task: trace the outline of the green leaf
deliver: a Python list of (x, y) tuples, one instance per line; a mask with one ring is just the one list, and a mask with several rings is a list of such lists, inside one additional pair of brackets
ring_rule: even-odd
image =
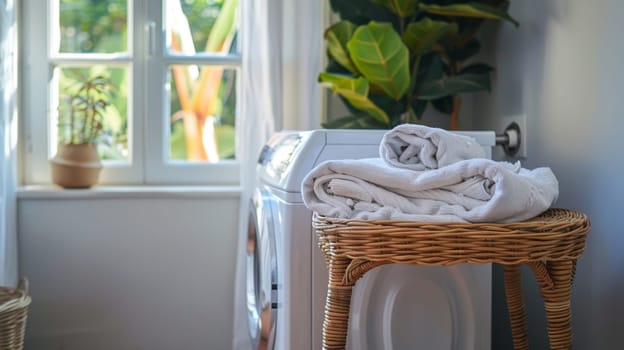
[(352, 36), (356, 28), (355, 24), (347, 20), (343, 20), (329, 27), (325, 32), (325, 36), (327, 43), (327, 47), (328, 55), (345, 68), (353, 73), (357, 73), (357, 70), (352, 62), (346, 47), (347, 43)]
[(441, 54), (437, 52), (430, 52), (422, 55), (418, 69), (418, 73), (415, 80), (410, 83), (414, 86), (411, 91), (418, 91), (423, 83), (427, 81), (431, 81), (441, 79), (444, 75), (444, 63)]
[(381, 4), (382, 5), (389, 9), (396, 14), (403, 18), (405, 18), (412, 15), (416, 12), (418, 5), (419, 0), (372, 0), (373, 3)]
[(325, 68), (325, 72), (338, 74), (347, 75), (351, 75), (352, 73), (333, 59), (334, 58), (328, 57), (328, 62)]
[(472, 39), (467, 42), (464, 46), (457, 47), (448, 49), (448, 56), (452, 59), (460, 62), (464, 61), (478, 53), (481, 47), (480, 43), (476, 39)]
[(468, 73), (436, 80), (425, 82), (418, 91), (418, 98), (425, 100), (434, 100), (446, 96), (464, 93), (490, 90), (490, 84), (489, 73), (477, 74)]
[(373, 92), (371, 88), (371, 92), (369, 94), (369, 98), (372, 102), (383, 110), (384, 110), (387, 115), (390, 116), (391, 122), (393, 117), (404, 113), (407, 108), (407, 98), (402, 98), (398, 101), (386, 95), (382, 92), (378, 94)]
[(443, 114), (450, 114), (453, 110), (453, 96), (445, 96), (436, 100), (431, 100), (431, 104), (435, 110)]
[(210, 31), (204, 50), (206, 52), (218, 52), (221, 46), (222, 46), (229, 36), (233, 35), (237, 27), (236, 25), (236, 21), (238, 10), (238, 0), (223, 0), (219, 13)]
[(359, 110), (366, 112), (381, 123), (386, 124), (390, 123), (388, 115), (368, 98), (369, 84), (367, 80), (361, 77), (355, 78), (341, 75), (326, 73), (320, 73), (318, 78), (319, 82), (329, 84), (333, 92), (338, 94), (347, 100), (351, 105)]
[(453, 97), (451, 96), (447, 96), (437, 99), (431, 101), (432, 106), (438, 111), (441, 113), (445, 114), (449, 114), (452, 112), (453, 106)]
[(368, 24), (371, 20), (385, 22), (390, 22), (394, 24), (397, 29), (399, 27), (398, 18), (389, 10), (368, 0), (330, 0), (330, 4), (333, 11), (339, 15), (341, 19), (350, 21), (358, 25), (363, 25)]
[(511, 22), (518, 27), (519, 23), (515, 20), (506, 12), (490, 6), (481, 3), (469, 2), (470, 3), (448, 5), (444, 6), (440, 5), (429, 5), (421, 3), (419, 6), (420, 10), (433, 14), (446, 16), (459, 17), (466, 17), (507, 20)]
[(410, 78), (409, 69), (409, 51), (390, 23), (381, 23), (372, 21), (368, 25), (358, 27), (347, 45), (351, 57), (355, 65), (365, 78), (372, 83), (382, 88), (386, 94), (397, 100), (403, 96), (409, 87)]
[(351, 115), (332, 120), (322, 124), (322, 127), (329, 129), (381, 129), (388, 128), (388, 126), (381, 124), (375, 119), (368, 115)]
[(470, 65), (464, 67), (460, 70), (460, 74), (469, 73), (475, 74), (479, 74), (488, 73), (494, 70), (495, 69), (491, 66), (483, 63), (478, 63)]
[(417, 54), (429, 50), (442, 38), (449, 32), (457, 32), (458, 28), (456, 24), (440, 21), (434, 21), (428, 18), (424, 18), (423, 20), (408, 25), (403, 35), (403, 42), (405, 43), (412, 53)]
[(412, 111), (414, 115), (417, 119), (421, 119), (426, 109), (428, 101), (424, 100), (413, 100), (411, 104)]

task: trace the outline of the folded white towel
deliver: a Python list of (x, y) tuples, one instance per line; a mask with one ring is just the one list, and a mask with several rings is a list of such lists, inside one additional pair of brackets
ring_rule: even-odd
[(530, 170), (521, 168), (520, 163), (498, 162), (486, 159), (475, 159), (460, 161), (442, 168), (420, 172), (388, 166), (380, 157), (357, 160), (334, 160), (321, 163), (306, 176), (302, 185), (304, 203), (310, 209), (326, 216), (366, 220), (383, 219), (443, 222), (448, 221), (473, 222), (509, 222), (525, 220), (538, 215), (553, 205), (558, 196), (558, 182), (550, 168), (541, 168)]
[(485, 153), (481, 145), (470, 137), (451, 133), (443, 129), (428, 127), (423, 125), (409, 124), (402, 124), (387, 132), (382, 139), (380, 146), (380, 157), (392, 166), (416, 170), (436, 169), (462, 160), (485, 157)]

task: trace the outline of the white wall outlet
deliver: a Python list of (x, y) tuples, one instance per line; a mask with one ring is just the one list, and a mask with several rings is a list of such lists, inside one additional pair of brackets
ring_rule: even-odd
[(497, 135), (506, 135), (511, 144), (508, 146), (503, 146), (506, 156), (515, 159), (523, 159), (527, 158), (527, 139), (526, 135), (527, 131), (526, 124), (526, 114), (519, 114), (517, 115), (501, 116), (497, 130)]

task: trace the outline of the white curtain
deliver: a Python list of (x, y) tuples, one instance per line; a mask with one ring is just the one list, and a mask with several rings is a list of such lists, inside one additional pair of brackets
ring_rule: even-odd
[(282, 61), (282, 71), (283, 93), (282, 110), (285, 117), (282, 125), (284, 129), (301, 130), (320, 129), (323, 102), (321, 96), (328, 91), (317, 82), (317, 77), (322, 68), (325, 55), (323, 34), (325, 25), (324, 20), (328, 11), (329, 1), (295, 1), (289, 0), (283, 2)]
[(15, 196), (16, 180), (17, 126), (17, 34), (16, 0), (0, 0), (0, 145), (1, 149), (0, 160), (0, 285), (16, 285), (18, 273), (17, 268), (16, 210), (16, 200)]
[(249, 342), (245, 296), (245, 252), (248, 214), (250, 198), (256, 185), (256, 161), (262, 147), (274, 131), (281, 118), (281, 0), (241, 0), (242, 23), (240, 36), (241, 40), (242, 66), (239, 86), (241, 90), (237, 122), (237, 156), (241, 164), (241, 185), (242, 189), (240, 219), (240, 226), (238, 236), (236, 273), (234, 303), (233, 349), (248, 350), (252, 347)]

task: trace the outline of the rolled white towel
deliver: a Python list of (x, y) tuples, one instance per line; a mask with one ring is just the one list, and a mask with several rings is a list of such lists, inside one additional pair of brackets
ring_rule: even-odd
[(387, 132), (382, 139), (380, 146), (380, 155), (388, 164), (396, 167), (410, 169), (419, 171), (444, 167), (462, 160), (485, 157), (485, 153), (481, 145), (470, 137), (456, 134), (443, 129), (414, 124), (402, 124)]

